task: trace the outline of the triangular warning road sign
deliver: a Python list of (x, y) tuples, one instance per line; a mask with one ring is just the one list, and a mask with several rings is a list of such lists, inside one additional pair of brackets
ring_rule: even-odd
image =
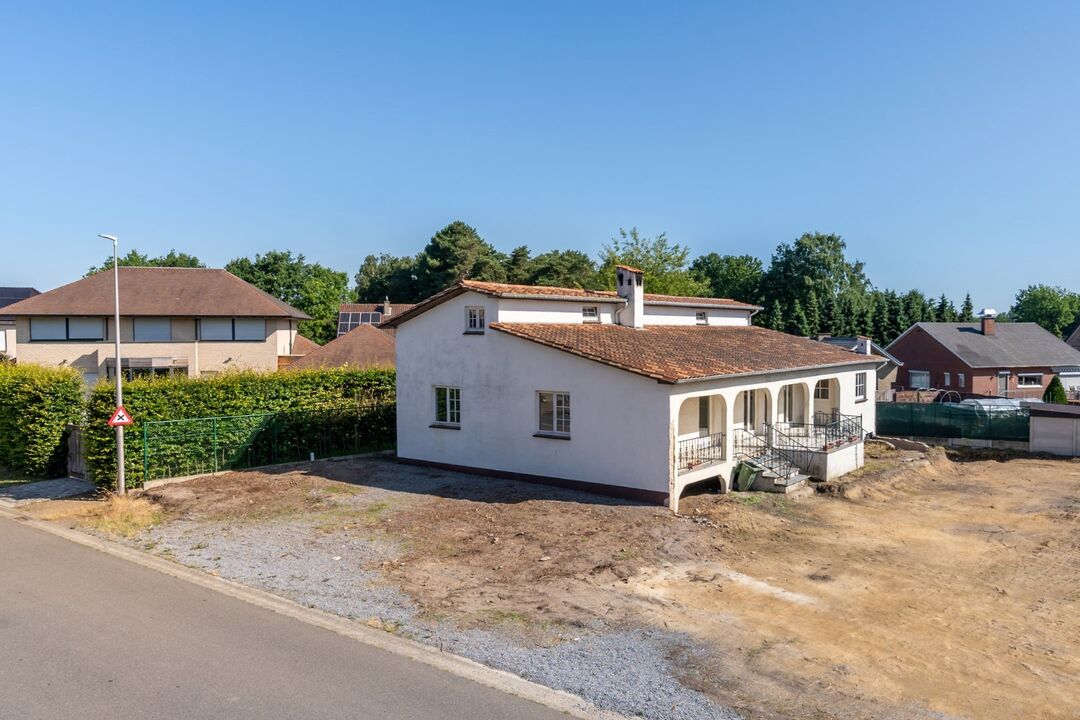
[(121, 404), (115, 411), (108, 421), (109, 425), (114, 427), (119, 426), (128, 426), (133, 424), (133, 420), (130, 415)]

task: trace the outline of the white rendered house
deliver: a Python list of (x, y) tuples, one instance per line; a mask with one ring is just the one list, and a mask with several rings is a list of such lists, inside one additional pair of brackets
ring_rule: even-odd
[(831, 479), (863, 465), (863, 437), (875, 429), (875, 409), (872, 379), (881, 359), (750, 325), (757, 306), (726, 300), (645, 294), (642, 271), (620, 265), (617, 292), (502, 284), (465, 280), (382, 324), (397, 329), (397, 455), (403, 460), (569, 486), (667, 503), (677, 511), (678, 499), (689, 484), (719, 478), (727, 491), (733, 487), (733, 474), (741, 460), (754, 459), (765, 471), (754, 487), (784, 492), (810, 478)]

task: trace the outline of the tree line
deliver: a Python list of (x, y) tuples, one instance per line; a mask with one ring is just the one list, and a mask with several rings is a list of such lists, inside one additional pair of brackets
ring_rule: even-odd
[[(289, 250), (278, 250), (230, 260), (225, 269), (313, 317), (299, 326), (302, 334), (321, 344), (335, 338), (338, 305), (343, 302), (418, 302), (464, 278), (496, 282), (596, 289), (615, 289), (615, 264), (627, 264), (643, 269), (649, 292), (674, 295), (725, 298), (756, 304), (764, 309), (754, 317), (755, 324), (802, 336), (829, 335), (866, 335), (885, 346), (915, 322), (974, 322), (976, 310), (968, 293), (958, 306), (944, 294), (934, 299), (915, 289), (903, 291), (877, 288), (869, 281), (863, 262), (848, 258), (846, 242), (836, 234), (808, 233), (776, 247), (767, 266), (757, 256), (710, 253), (691, 259), (689, 249), (661, 234), (649, 238), (634, 228), (622, 230), (602, 246), (597, 258), (575, 249), (553, 250), (534, 255), (524, 244), (502, 253), (465, 222), (454, 221), (435, 233), (421, 252), (414, 255), (373, 254), (366, 256), (349, 284), (348, 274), (313, 262)], [(1062, 288), (1036, 284), (1020, 291), (1011, 310), (999, 316), (999, 321), (1032, 321), (1062, 338), (1080, 324), (1080, 295)], [(119, 260), (121, 264), (175, 267), (206, 267), (196, 256), (174, 252), (152, 258), (133, 250)], [(112, 257), (90, 273), (112, 267)]]

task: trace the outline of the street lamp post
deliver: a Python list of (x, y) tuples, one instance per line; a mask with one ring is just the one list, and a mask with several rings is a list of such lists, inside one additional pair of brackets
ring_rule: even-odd
[[(111, 241), (113, 247), (114, 263), (114, 329), (115, 351), (115, 384), (116, 407), (119, 408), (123, 406), (120, 336), (119, 274), (118, 269), (118, 238), (112, 235), (98, 234), (101, 238)], [(125, 463), (124, 456), (124, 425), (115, 426), (117, 450), (117, 494), (126, 495)]]

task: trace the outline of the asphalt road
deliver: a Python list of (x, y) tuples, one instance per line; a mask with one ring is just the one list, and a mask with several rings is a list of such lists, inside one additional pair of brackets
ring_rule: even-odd
[(566, 715), (416, 662), (28, 527), (0, 517), (0, 718), (54, 720), (58, 718), (146, 718), (298, 720), (329, 718), (385, 719), (554, 720)]

